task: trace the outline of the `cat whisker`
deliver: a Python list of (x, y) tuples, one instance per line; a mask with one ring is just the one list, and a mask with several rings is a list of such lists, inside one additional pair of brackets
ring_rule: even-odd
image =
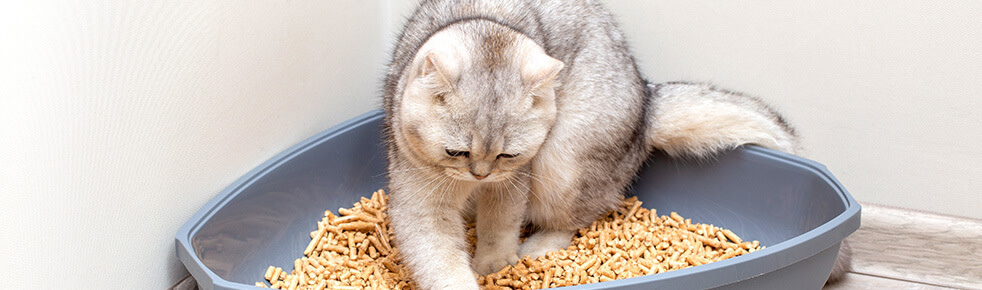
[[(530, 183), (526, 182), (519, 182), (519, 184), (523, 186), (525, 190), (526, 190), (530, 192), (532, 191)], [(514, 178), (516, 178), (516, 180), (520, 177), (513, 175)], [(531, 181), (530, 179), (529, 181)]]
[[(448, 177), (449, 176), (444, 176), (441, 180), (439, 184), (436, 185), (439, 189), (439, 198), (445, 200), (449, 192), (450, 194), (453, 190), (453, 186), (455, 183), (456, 179)], [(443, 186), (447, 184), (447, 180), (448, 181), (450, 182), (449, 186)]]
[(514, 187), (513, 181), (509, 178), (505, 178), (501, 184), (499, 191), (504, 191), (503, 194), (507, 195), (508, 199), (513, 199), (513, 190), (517, 190), (518, 189)]
[(526, 194), (531, 190), (520, 181), (516, 182), (515, 175), (511, 175), (506, 179), (514, 191), (509, 190), (508, 193), (510, 199), (522, 198), (523, 194), (522, 190), (524, 190)]
[(414, 196), (424, 190), (429, 192), (430, 193), (424, 192), (424, 198), (428, 198), (432, 194), (432, 190), (428, 189), (428, 186), (439, 180), (439, 176), (428, 175), (424, 175), (424, 178), (429, 179), (424, 185), (418, 187), (410, 196)]
[(436, 195), (440, 197), (440, 199), (445, 199), (446, 195), (446, 187), (442, 186), (449, 180), (447, 179), (451, 180), (453, 179), (445, 175), (439, 179), (439, 181), (432, 187), (434, 188), (428, 192), (431, 194)]
[(550, 177), (541, 175), (539, 175), (529, 172), (515, 171), (516, 173), (521, 174), (541, 183), (557, 183), (555, 178)]

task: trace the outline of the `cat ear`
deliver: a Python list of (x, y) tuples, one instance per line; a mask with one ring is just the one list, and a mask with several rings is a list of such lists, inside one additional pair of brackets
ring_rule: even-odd
[(450, 72), (436, 53), (431, 52), (425, 55), (420, 68), (419, 75), (424, 78), (434, 78), (444, 85), (448, 86), (449, 88), (451, 83), (446, 72)]
[(533, 92), (543, 89), (552, 89), (553, 82), (558, 74), (566, 66), (563, 62), (553, 58), (543, 52), (539, 51), (537, 53), (533, 53), (530, 57), (529, 61), (525, 64), (522, 70), (522, 79), (532, 88)]

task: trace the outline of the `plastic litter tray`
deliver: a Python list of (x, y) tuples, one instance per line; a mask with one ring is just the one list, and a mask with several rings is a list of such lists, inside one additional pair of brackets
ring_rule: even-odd
[[(622, 280), (576, 286), (570, 289), (820, 289), (829, 274), (842, 240), (857, 229), (860, 224), (860, 206), (823, 165), (806, 159), (754, 146), (747, 146), (727, 153), (714, 160), (697, 162), (673, 160), (657, 153), (647, 163), (629, 194), (636, 194), (645, 205), (664, 214), (674, 211), (696, 222), (713, 224), (731, 229), (746, 240), (759, 240), (767, 249), (727, 260), (670, 272)], [(203, 289), (252, 289), (270, 264), (291, 268), (295, 259), (300, 257), (325, 209), (348, 207), (359, 198), (385, 186), (386, 154), (380, 131), (382, 112), (374, 111), (355, 118), (308, 139), (269, 160), (239, 179), (206, 204), (181, 227), (176, 238), (177, 255)]]

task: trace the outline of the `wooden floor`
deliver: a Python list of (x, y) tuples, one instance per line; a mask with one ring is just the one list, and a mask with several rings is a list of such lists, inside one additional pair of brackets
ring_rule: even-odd
[(837, 290), (846, 289), (982, 289), (982, 221), (941, 215), (863, 203), (861, 228), (847, 239), (853, 249), (852, 271), (839, 283), (825, 288)]
[(828, 290), (864, 289), (901, 289), (912, 290), (935, 289), (959, 289), (916, 282), (907, 281), (855, 273), (848, 273), (839, 283), (822, 288)]

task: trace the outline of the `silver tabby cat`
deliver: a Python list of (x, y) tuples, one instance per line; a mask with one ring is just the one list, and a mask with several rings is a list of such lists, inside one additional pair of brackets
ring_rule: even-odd
[[(696, 84), (676, 83), (649, 85), (640, 75), (623, 36), (609, 13), (594, 0), (436, 0), (423, 1), (408, 21), (396, 45), (386, 78), (384, 95), (385, 131), (388, 145), (392, 224), (397, 244), (419, 287), (426, 289), (478, 289), (473, 273), (493, 272), (525, 255), (536, 256), (568, 246), (575, 232), (619, 204), (624, 191), (650, 152), (657, 148), (674, 156), (705, 157), (742, 144), (752, 143), (792, 153), (798, 149), (794, 132), (776, 112), (756, 99)], [(465, 240), (465, 220), (475, 219), (478, 237), (475, 254), (471, 259)], [(518, 234), (525, 223), (531, 223), (536, 231), (521, 245)]]

